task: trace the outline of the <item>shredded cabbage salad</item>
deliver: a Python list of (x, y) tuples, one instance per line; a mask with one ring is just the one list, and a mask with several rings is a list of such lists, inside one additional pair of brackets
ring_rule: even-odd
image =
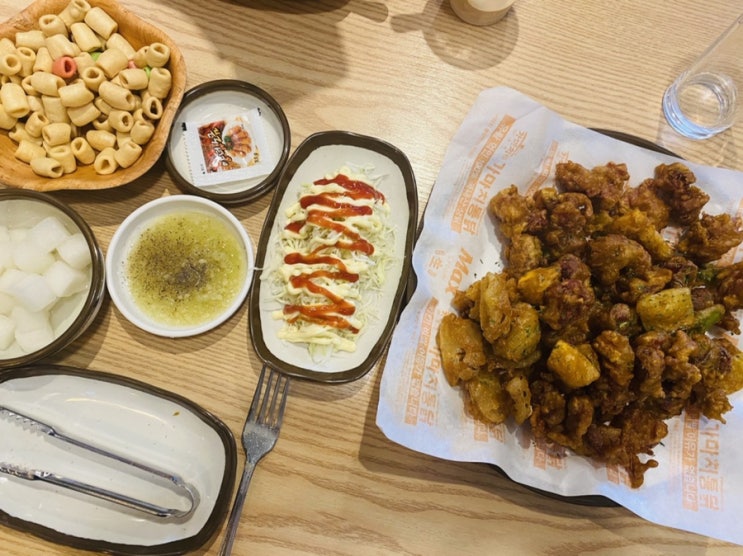
[(374, 303), (384, 284), (387, 270), (392, 260), (394, 232), (389, 220), (391, 208), (376, 186), (382, 178), (371, 178), (371, 168), (353, 170), (346, 165), (336, 172), (301, 186), (297, 199), (286, 211), (284, 219), (277, 219), (279, 243), (267, 274), (271, 296), (280, 306), (271, 316), (284, 322), (278, 332), (279, 338), (290, 342), (307, 344), (310, 355), (316, 360), (339, 351), (355, 352), (357, 340), (371, 319), (376, 318)]

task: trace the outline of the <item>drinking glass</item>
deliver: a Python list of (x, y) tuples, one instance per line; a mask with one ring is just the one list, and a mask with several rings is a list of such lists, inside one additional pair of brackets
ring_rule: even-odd
[(467, 23), (480, 26), (490, 25), (499, 21), (507, 14), (515, 0), (449, 0), (452, 9), (458, 17)]
[(681, 73), (665, 92), (662, 103), (664, 114), (670, 125), (681, 134), (691, 139), (705, 139), (726, 130), (734, 123), (739, 102), (739, 88), (743, 86), (743, 15), (741, 15), (694, 61), (688, 69)]

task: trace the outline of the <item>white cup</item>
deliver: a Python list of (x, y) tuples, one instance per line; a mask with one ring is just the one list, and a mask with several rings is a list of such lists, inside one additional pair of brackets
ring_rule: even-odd
[(732, 25), (695, 60), (690, 67), (678, 76), (665, 92), (662, 103), (664, 114), (671, 127), (683, 135), (693, 139), (704, 139), (722, 132), (734, 123), (743, 92), (743, 14), (734, 21)]
[(450, 4), (453, 10), (458, 17), (467, 23), (480, 26), (489, 25), (498, 22), (507, 14), (515, 0), (450, 0)]

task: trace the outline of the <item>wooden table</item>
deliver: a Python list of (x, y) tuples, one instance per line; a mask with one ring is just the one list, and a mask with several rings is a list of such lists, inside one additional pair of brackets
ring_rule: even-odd
[[(435, 181), (447, 144), (480, 90), (508, 84), (583, 126), (618, 130), (656, 142), (693, 161), (742, 170), (743, 129), (737, 128), (705, 142), (686, 141), (668, 129), (659, 106), (664, 89), (680, 70), (736, 17), (741, 4), (730, 0), (701, 4), (695, 1), (577, 0), (570, 2), (519, 0), (505, 19), (492, 27), (472, 27), (456, 19), (446, 0), (403, 0), (388, 3), (372, 0), (214, 0), (206, 3), (189, 0), (123, 0), (122, 4), (167, 32), (179, 44), (188, 65), (188, 87), (221, 77), (247, 80), (267, 90), (281, 103), (291, 124), (293, 147), (313, 132), (331, 129), (350, 130), (386, 139), (408, 155), (417, 177), (422, 211)], [(257, 467), (233, 554), (418, 554), (665, 554), (688, 555), (739, 553), (740, 549), (716, 540), (651, 524), (620, 507), (596, 508), (571, 504), (538, 495), (497, 475), (489, 466), (436, 460), (391, 443), (374, 425), (383, 357), (378, 367), (357, 382), (337, 386), (295, 380), (278, 445)], [(107, 299), (96, 321), (76, 343), (53, 360), (58, 363), (126, 375), (181, 394), (219, 416), (238, 438), (261, 366), (251, 347), (245, 307), (219, 329), (195, 338), (172, 340), (152, 336), (128, 324)], [(145, 177), (118, 189), (96, 192), (61, 192), (56, 195), (79, 211), (91, 224), (104, 250), (123, 217), (145, 202), (178, 191), (161, 161)], [(0, 553), (13, 556), (83, 554), (8, 528), (0, 528)], [(257, 243), (271, 194), (248, 205), (231, 208)], [(6, 19), (29, 3), (25, 0), (0, 0), (0, 18)], [(199, 553), (218, 554), (223, 529)]]

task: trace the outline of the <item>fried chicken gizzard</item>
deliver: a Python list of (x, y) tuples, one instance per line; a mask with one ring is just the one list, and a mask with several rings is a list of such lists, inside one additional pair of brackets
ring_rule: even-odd
[[(657, 466), (652, 450), (668, 434), (666, 420), (687, 410), (724, 423), (724, 413), (732, 408), (727, 396), (743, 387), (743, 353), (718, 331), (740, 334), (740, 323), (734, 312), (743, 307), (743, 262), (722, 266), (717, 261), (743, 240), (743, 227), (737, 218), (702, 212), (710, 197), (696, 185), (694, 173), (682, 163), (660, 164), (652, 176), (633, 187), (625, 164), (610, 163), (590, 169), (570, 161), (556, 166), (555, 184), (525, 197), (513, 185), (494, 196), (488, 206), (505, 247), (505, 271), (488, 273), (454, 298), (454, 312), (444, 315), (436, 335), (447, 383), (464, 388), (467, 411), (476, 419), (497, 424), (511, 418), (530, 427), (535, 440), (558, 445), (601, 462), (626, 468), (632, 487), (642, 486), (645, 470)], [(671, 225), (679, 230), (678, 240), (671, 244), (662, 233)]]

